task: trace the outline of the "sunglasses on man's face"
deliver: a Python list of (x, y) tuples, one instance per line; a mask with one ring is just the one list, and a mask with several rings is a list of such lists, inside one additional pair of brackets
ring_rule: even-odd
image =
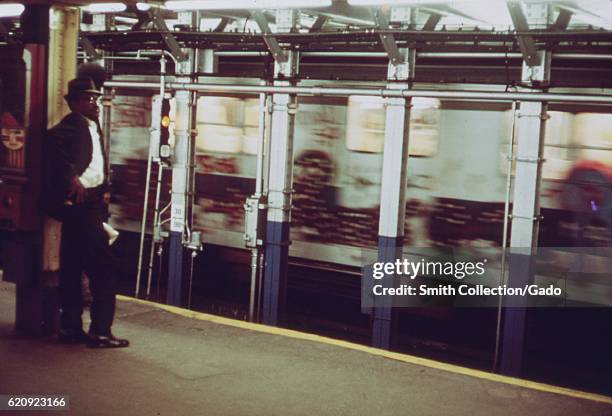
[(85, 95), (80, 97), (79, 96), (78, 100), (92, 104), (99, 104), (101, 101), (101, 97), (97, 96), (89, 95)]

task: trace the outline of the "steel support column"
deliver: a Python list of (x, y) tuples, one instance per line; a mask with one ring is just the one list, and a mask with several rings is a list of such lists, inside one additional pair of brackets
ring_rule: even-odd
[[(172, 160), (172, 179), (171, 212), (168, 280), (167, 303), (173, 305), (181, 305), (183, 276), (184, 254), (184, 246), (183, 246), (188, 214), (188, 185), (191, 166), (189, 159), (189, 145), (192, 126), (191, 111), (195, 111), (191, 104), (191, 92), (187, 90), (176, 90), (175, 95), (175, 111), (174, 144)], [(194, 68), (194, 50), (182, 51), (182, 55), (189, 57), (178, 64), (177, 71), (179, 82), (190, 83)]]
[(64, 97), (67, 92), (68, 82), (76, 75), (77, 63), (76, 55), (73, 51), (77, 51), (77, 42), (79, 30), (79, 9), (57, 6), (51, 8), (49, 19), (49, 48), (51, 52), (48, 56), (48, 89), (47, 124), (49, 128), (57, 124), (70, 111)]
[[(58, 325), (58, 299), (57, 284), (45, 273), (41, 273), (42, 259), (42, 249), (41, 244), (44, 237), (41, 221), (34, 206), (40, 195), (42, 173), (43, 139), (47, 121), (47, 85), (49, 77), (47, 61), (49, 46), (49, 6), (28, 4), (20, 18), (24, 49), (21, 53), (25, 66), (26, 76), (25, 92), (26, 96), (23, 119), (23, 124), (26, 129), (27, 145), (24, 152), (23, 174), (16, 173), (19, 182), (13, 182), (11, 176), (3, 174), (0, 183), (2, 187), (10, 185), (20, 193), (22, 211), (18, 215), (24, 218), (16, 224), (17, 230), (5, 234), (3, 245), (3, 274), (1, 279), (16, 283), (15, 316), (15, 329), (17, 333), (27, 335), (39, 335), (53, 331)], [(7, 194), (2, 190), (4, 201)]]
[[(379, 225), (378, 262), (392, 262), (401, 256), (403, 243), (405, 211), (406, 174), (408, 155), (409, 126), (411, 98), (389, 98), (386, 102), (386, 112), (380, 204)], [(393, 311), (389, 297), (374, 297), (372, 345), (379, 348), (389, 349), (392, 341)], [(415, 50), (403, 49), (399, 53), (403, 56), (403, 62), (394, 63), (391, 56), (388, 71), (389, 89), (408, 89), (408, 81), (414, 74)]]
[[(543, 102), (521, 102), (517, 131), (517, 147), (515, 163), (515, 172), (509, 258), (509, 271), (508, 286), (515, 287), (527, 285), (533, 280), (533, 255), (537, 248), (540, 205), (539, 201), (540, 195), (541, 173), (547, 104)], [(511, 296), (506, 300), (504, 315), (501, 363), (501, 373), (516, 376), (520, 375), (522, 367), (526, 316), (526, 299)], [(525, 61), (523, 67), (523, 81), (527, 83), (549, 81), (551, 54), (539, 50), (537, 60), (540, 65), (529, 67)]]
[[(289, 244), (290, 216), (293, 169), (293, 145), (294, 123), (297, 101), (296, 95), (291, 94), (273, 94), (272, 101), (270, 157), (270, 167), (268, 187), (268, 208), (265, 249), (265, 265), (263, 285), (262, 316), (262, 322), (271, 325), (278, 325), (285, 303)], [(275, 61), (275, 86), (291, 86), (293, 82), (282, 78), (291, 78), (297, 73), (298, 53), (294, 51), (284, 51), (282, 55), (286, 56), (287, 60)], [(281, 31), (288, 31), (295, 25), (296, 17), (294, 10), (282, 10), (277, 13), (277, 24), (282, 27)]]
[[(112, 126), (111, 122), (112, 110), (112, 103), (113, 93), (112, 89), (103, 87), (102, 90), (103, 94), (103, 98), (102, 102), (103, 106), (102, 119), (103, 142), (105, 147), (105, 152), (107, 156), (107, 172), (111, 173), (111, 162), (110, 158), (111, 150), (111, 134)], [(112, 58), (113, 53), (108, 51), (103, 53), (102, 64), (107, 74), (114, 74), (114, 63), (112, 59), (103, 59), (106, 58)], [(105, 24), (107, 32), (111, 30), (111, 20), (107, 18)]]

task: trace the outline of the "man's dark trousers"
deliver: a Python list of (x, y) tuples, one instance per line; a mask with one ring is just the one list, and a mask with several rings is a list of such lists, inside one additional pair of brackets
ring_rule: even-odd
[(90, 280), (90, 287), (93, 301), (90, 308), (91, 320), (90, 332), (97, 335), (110, 335), (110, 329), (113, 321), (115, 306), (115, 284), (114, 261), (108, 242), (108, 237), (103, 227), (103, 223), (106, 219), (108, 211), (107, 206), (103, 201), (103, 190), (99, 188), (87, 189), (87, 196), (84, 203), (64, 207), (60, 261), (60, 299), (62, 311), (61, 318), (62, 329), (79, 331), (82, 327), (83, 300), (82, 295), (81, 281), (82, 273), (86, 273)]

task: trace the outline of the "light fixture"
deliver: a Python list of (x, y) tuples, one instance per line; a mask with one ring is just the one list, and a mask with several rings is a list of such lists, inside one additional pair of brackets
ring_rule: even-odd
[(168, 9), (176, 11), (185, 10), (224, 10), (247, 9), (278, 9), (301, 8), (318, 8), (331, 6), (333, 0), (235, 0), (231, 1), (223, 0), (184, 0), (180, 1), (167, 1), (165, 4)]
[(136, 8), (141, 11), (148, 11), (151, 7), (151, 5), (147, 3), (139, 2), (137, 3), (136, 4)]
[(352, 6), (370, 6), (393, 5), (401, 6), (408, 5), (416, 5), (436, 3), (440, 3), (440, 0), (437, 1), (433, 0), (348, 0), (348, 4)]
[[(349, 5), (356, 6), (381, 6), (385, 5), (392, 6), (397, 6), (426, 5), (437, 4), (451, 6), (469, 3), (481, 3), (486, 4), (486, 1), (480, 0), (347, 0)], [(519, 1), (523, 3), (554, 3), (554, 0), (502, 0), (505, 2), (517, 2)], [(586, 2), (587, 0), (575, 0), (571, 3), (576, 3), (580, 1)], [(588, 3), (593, 2), (597, 0), (588, 0)]]
[(19, 17), (24, 10), (24, 6), (22, 4), (14, 3), (10, 3), (6, 4), (0, 4), (0, 17)]
[(87, 6), (82, 9), (85, 11), (93, 14), (100, 13), (109, 13), (122, 12), (126, 10), (126, 5), (123, 3), (95, 3)]
[(115, 20), (117, 23), (121, 23), (129, 25), (133, 25), (137, 23), (138, 21), (138, 19), (129, 17), (121, 16), (117, 16), (116, 15)]
[(474, 2), (480, 0), (348, 0), (348, 4), (352, 6), (380, 6), (384, 5), (395, 6), (427, 5), (436, 4), (443, 4), (452, 6), (457, 3), (465, 3)]

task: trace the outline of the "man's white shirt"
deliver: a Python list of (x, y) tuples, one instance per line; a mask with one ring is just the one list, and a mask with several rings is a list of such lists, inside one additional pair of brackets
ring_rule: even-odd
[(104, 180), (104, 162), (97, 125), (94, 121), (86, 118), (92, 142), (92, 159), (89, 165), (79, 178), (82, 185), (86, 188), (93, 188), (103, 184)]

